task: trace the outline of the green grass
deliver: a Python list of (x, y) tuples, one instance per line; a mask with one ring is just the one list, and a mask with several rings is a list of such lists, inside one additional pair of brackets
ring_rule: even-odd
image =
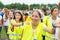
[(7, 36), (5, 30), (2, 29), (1, 33), (1, 37), (2, 39), (7, 38)]

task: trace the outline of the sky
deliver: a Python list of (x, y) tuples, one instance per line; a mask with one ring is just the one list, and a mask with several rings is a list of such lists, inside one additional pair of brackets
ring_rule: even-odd
[(0, 0), (2, 3), (6, 5), (6, 4), (17, 3), (15, 2), (23, 4), (24, 3), (29, 5), (32, 4), (52, 4), (56, 3), (56, 5), (59, 1), (60, 3), (60, 0)]

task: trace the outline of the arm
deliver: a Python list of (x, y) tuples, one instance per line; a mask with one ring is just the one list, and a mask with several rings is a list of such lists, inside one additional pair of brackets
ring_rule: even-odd
[(19, 26), (23, 24), (21, 23), (23, 22), (17, 23), (13, 21), (11, 21), (11, 24), (15, 26)]
[[(13, 21), (13, 23), (11, 20), (11, 24), (15, 26), (18, 26), (22, 25), (22, 22), (18, 23), (17, 23)], [(25, 24), (31, 24), (28, 22), (23, 22)]]
[(56, 27), (60, 27), (60, 22), (59, 21), (55, 21), (54, 24)]
[(54, 29), (45, 28), (45, 30), (49, 33), (54, 34)]
[(53, 28), (51, 29), (47, 27), (46, 28), (46, 24), (44, 27), (44, 30), (48, 32), (49, 33), (54, 34), (55, 32)]

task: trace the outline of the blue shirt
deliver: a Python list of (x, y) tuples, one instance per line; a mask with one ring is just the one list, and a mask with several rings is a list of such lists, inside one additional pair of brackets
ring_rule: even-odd
[(0, 12), (0, 15), (3, 16), (5, 14), (2, 12)]

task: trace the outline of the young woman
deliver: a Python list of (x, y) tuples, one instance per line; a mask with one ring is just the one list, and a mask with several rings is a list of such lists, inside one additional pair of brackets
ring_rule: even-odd
[(22, 27), (23, 23), (22, 23), (23, 21), (23, 17), (21, 13), (20, 12), (16, 12), (14, 18), (14, 20), (11, 20), (10, 24), (9, 25), (8, 32), (10, 40), (20, 40), (21, 38), (22, 31)]
[(56, 21), (60, 21), (60, 18), (58, 18), (59, 11), (57, 7), (53, 7), (51, 11), (51, 17), (50, 17), (53, 27), (54, 28), (55, 28), (55, 35), (57, 40), (59, 40), (58, 35), (58, 31), (60, 29), (55, 27), (57, 27), (56, 24), (54, 24)]
[(24, 24), (24, 28), (22, 38), (22, 40), (43, 40), (42, 36), (43, 34), (44, 29), (50, 33), (52, 33), (51, 30), (46, 27), (44, 23), (41, 22), (41, 16), (40, 12), (36, 11), (33, 11), (31, 18), (33, 20), (28, 24)]
[(8, 16), (9, 12), (7, 8), (3, 8), (3, 14), (4, 12), (3, 19), (3, 25), (5, 32), (6, 30), (6, 35), (8, 36), (7, 32), (9, 23), (9, 19)]
[[(45, 8), (42, 8), (42, 9), (41, 13), (42, 17), (41, 15), (43, 23), (49, 28), (52, 29), (52, 24), (50, 19), (49, 16), (48, 16)], [(49, 38), (53, 35), (49, 33), (45, 31), (44, 30), (43, 36), (43, 40), (52, 40)], [(44, 15), (42, 15), (42, 14), (43, 14)]]

